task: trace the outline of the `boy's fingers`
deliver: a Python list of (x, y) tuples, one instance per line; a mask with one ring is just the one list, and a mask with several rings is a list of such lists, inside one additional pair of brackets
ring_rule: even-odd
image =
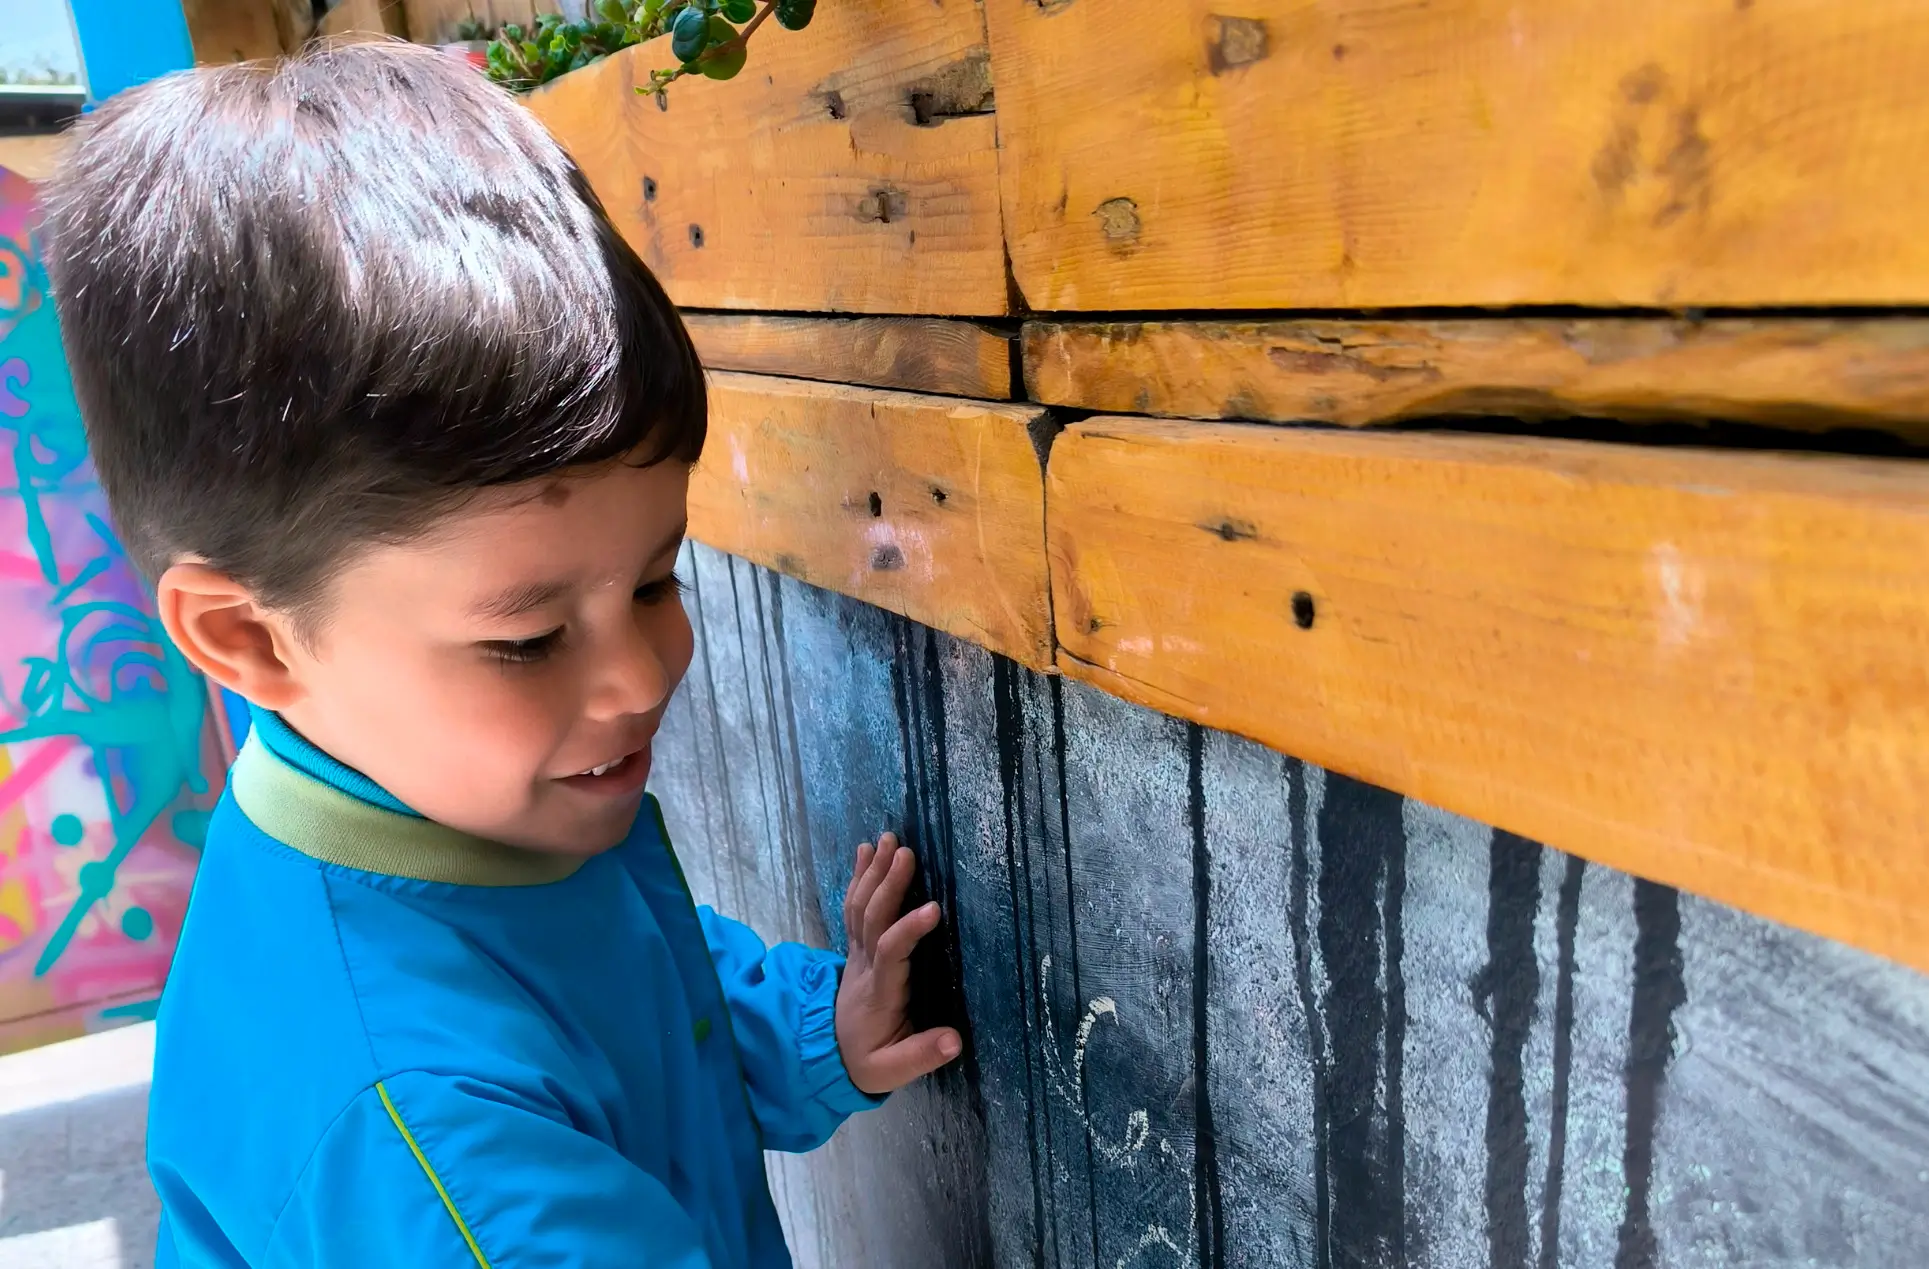
[(903, 917), (890, 926), (877, 941), (874, 960), (885, 965), (908, 959), (912, 951), (921, 940), (936, 929), (941, 919), (940, 905), (932, 902)]
[(915, 860), (910, 849), (900, 847), (895, 853), (885, 877), (872, 894), (865, 913), (866, 948), (875, 949), (879, 940), (900, 915), (906, 893), (915, 873)]
[(952, 1028), (935, 1028), (907, 1038), (873, 1054), (868, 1064), (870, 1081), (876, 1088), (896, 1090), (945, 1066), (960, 1054), (962, 1046), (960, 1034)]
[(847, 929), (851, 942), (868, 949), (874, 941), (868, 935), (866, 914), (875, 893), (888, 871), (897, 849), (896, 836), (887, 833), (881, 836), (865, 870), (855, 883), (850, 903), (850, 915), (847, 921)]
[(875, 847), (869, 843), (862, 843), (857, 849), (854, 870), (844, 897), (844, 916), (847, 938), (857, 935), (863, 908), (856, 901), (859, 886), (869, 869), (875, 855)]

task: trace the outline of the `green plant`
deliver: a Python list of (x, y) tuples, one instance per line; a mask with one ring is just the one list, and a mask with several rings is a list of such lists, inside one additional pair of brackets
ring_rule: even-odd
[(631, 5), (624, 0), (597, 0), (584, 21), (569, 21), (559, 14), (542, 15), (531, 30), (512, 23), (504, 26), (487, 51), (488, 76), (515, 91), (524, 92), (612, 53), (669, 33), (677, 67), (651, 71), (648, 85), (638, 85), (638, 92), (662, 94), (671, 83), (691, 73), (719, 80), (732, 79), (746, 65), (748, 40), (774, 14), (780, 26), (797, 31), (810, 23), (816, 0), (764, 0), (760, 9), (757, 0), (645, 0)]

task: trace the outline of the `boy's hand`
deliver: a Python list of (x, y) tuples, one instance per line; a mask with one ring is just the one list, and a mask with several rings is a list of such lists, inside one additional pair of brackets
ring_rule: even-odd
[(915, 871), (914, 855), (886, 833), (875, 847), (867, 843), (858, 848), (854, 873), (846, 894), (844, 908), (848, 942), (847, 962), (836, 1004), (835, 1026), (841, 1055), (853, 1085), (870, 1096), (882, 1096), (944, 1066), (961, 1052), (961, 1037), (953, 1028), (938, 1028), (914, 1035), (907, 1016), (910, 953), (920, 940), (936, 928), (942, 915), (938, 903), (929, 903), (907, 915), (899, 915)]

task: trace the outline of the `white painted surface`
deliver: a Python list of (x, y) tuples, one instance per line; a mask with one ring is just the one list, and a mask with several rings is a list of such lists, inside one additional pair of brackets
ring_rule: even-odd
[(0, 1058), (0, 1269), (151, 1269), (159, 1205), (146, 1175), (144, 1153), (147, 1093), (153, 1054), (153, 1025), (141, 1024)]

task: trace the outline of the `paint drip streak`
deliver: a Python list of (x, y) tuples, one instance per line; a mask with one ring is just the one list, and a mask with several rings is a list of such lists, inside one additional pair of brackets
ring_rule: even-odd
[(1554, 1025), (1553, 1078), (1550, 1102), (1550, 1130), (1540, 1227), (1538, 1269), (1560, 1269), (1560, 1232), (1573, 1042), (1576, 941), (1585, 862), (1571, 855), (1567, 860), (1557, 908), (1557, 978)]
[(1192, 998), (1195, 1147), (1194, 1183), (1196, 1192), (1197, 1236), (1200, 1269), (1223, 1269), (1225, 1262), (1224, 1225), (1211, 1098), (1210, 1037), (1210, 857), (1206, 834), (1204, 780), (1204, 730), (1194, 723), (1187, 728), (1189, 806), (1192, 849), (1194, 913)]
[(1017, 696), (1015, 664), (1001, 657), (993, 657), (993, 685), (996, 743), (998, 749), (1013, 946), (1020, 1009), (1026, 1023), (1024, 1041), (1026, 1138), (1030, 1167), (1033, 1203), (1032, 1262), (1034, 1269), (1042, 1269), (1044, 1258), (1045, 1203), (1040, 1161), (1036, 1106), (1044, 1093), (1033, 1060), (1034, 1015), (1033, 996), (1034, 971), (1019, 920), (1018, 840), (1022, 827), (1017, 807), (1022, 739), (1022, 708)]
[(1392, 1191), (1384, 1154), (1387, 1126), (1378, 1107), (1384, 1064), (1388, 1001), (1383, 979), (1382, 897), (1389, 861), (1404, 839), (1400, 797), (1339, 775), (1328, 775), (1320, 816), (1319, 945), (1328, 980), (1322, 1012), (1332, 1051), (1325, 1089), (1330, 1181), (1332, 1263), (1339, 1269), (1392, 1269), (1396, 1266), (1393, 1228), (1400, 1220), (1401, 1201)]
[(1486, 1117), (1485, 1214), (1489, 1269), (1528, 1269), (1530, 1258), (1527, 1187), (1529, 1156), (1524, 1057), (1533, 1023), (1540, 986), (1533, 932), (1540, 899), (1541, 846), (1510, 833), (1496, 830), (1491, 839), (1486, 963), (1474, 986), (1475, 1002), (1490, 1026), (1490, 1065)]
[(1382, 911), (1385, 934), (1385, 976), (1387, 1000), (1385, 1093), (1386, 1125), (1382, 1154), (1387, 1191), (1392, 1208), (1389, 1232), (1392, 1242), (1388, 1264), (1405, 1269), (1408, 1263), (1407, 1215), (1405, 1173), (1406, 1120), (1404, 1110), (1404, 1048), (1408, 1021), (1404, 972), (1404, 914), (1407, 841), (1404, 826), (1403, 801), (1393, 798), (1394, 830), (1390, 838)]
[(1625, 1074), (1627, 1119), (1623, 1166), (1627, 1198), (1618, 1241), (1615, 1269), (1657, 1269), (1661, 1261), (1650, 1210), (1656, 1129), (1659, 1116), (1661, 1091), (1674, 1044), (1673, 1014), (1686, 1000), (1678, 891), (1640, 878), (1634, 885), (1635, 938), (1633, 996), (1630, 1010), (1629, 1047)]
[[(1020, 863), (1025, 882), (1026, 919), (1034, 968), (1040, 963), (1037, 906), (1042, 889), (1047, 957), (1056, 950), (1057, 923), (1055, 919), (1054, 896), (1049, 869), (1035, 866), (1031, 852), (1035, 832), (1041, 848), (1046, 845), (1043, 760), (1031, 731), (1032, 722), (1021, 714), (1018, 732), (1017, 775)], [(1053, 1185), (1062, 1174), (1056, 1155), (1060, 1145), (1049, 1095), (1042, 1102), (1045, 1174)], [(1054, 1198), (1046, 1207), (1054, 1267), (1062, 1265), (1064, 1255), (1063, 1232), (1059, 1223), (1061, 1205)], [(1061, 1032), (1058, 1019), (1045, 1011), (1048, 1002), (1041, 997), (1032, 1025), (1054, 1047)], [(1035, 678), (1021, 667), (1016, 672), (1015, 682), (1035, 697)], [(1032, 811), (1027, 810), (1025, 777), (1027, 756), (1030, 760)]]
[[(1054, 676), (1050, 681), (1053, 752), (1055, 762), (1067, 901), (1067, 912), (1070, 947), (1070, 964), (1074, 1000), (1083, 1002), (1084, 997), (1080, 970), (1076, 891), (1074, 881), (1073, 841), (1071, 826), (1063, 679)], [(1082, 1134), (1086, 1162), (1087, 1200), (1093, 1265), (1099, 1264), (1099, 1227), (1095, 1163), (1090, 1132)], [(1081, 1110), (1087, 1123), (1091, 1122), (1088, 1083), (1080, 1081)]]
[[(773, 815), (770, 797), (772, 783), (771, 774), (765, 770), (765, 746), (761, 741), (755, 707), (750, 704), (749, 685), (753, 680), (749, 646), (752, 641), (745, 631), (745, 606), (738, 582), (738, 571), (744, 570), (754, 594), (757, 582), (755, 566), (732, 555), (728, 558), (732, 613), (736, 630), (745, 696), (750, 725), (750, 748), (755, 764), (755, 787), (763, 824), (756, 835), (758, 852), (767, 849), (773, 821), (781, 844), (784, 819), (781, 813)], [(769, 718), (772, 733), (768, 741), (773, 764), (777, 762), (776, 720), (773, 713)], [(767, 653), (758, 628), (758, 641), (760, 665)], [(741, 870), (742, 857), (738, 855), (733, 862)]]
[(1312, 971), (1313, 933), (1310, 914), (1311, 870), (1309, 843), (1311, 829), (1304, 767), (1289, 757), (1282, 762), (1288, 797), (1288, 829), (1291, 857), (1289, 884), (1289, 926), (1293, 944), (1295, 985), (1307, 1023), (1311, 1065), (1315, 1086), (1312, 1106), (1315, 1192), (1314, 1269), (1332, 1269), (1329, 1122), (1328, 1110), (1330, 1075), (1325, 1030), (1315, 991)]

